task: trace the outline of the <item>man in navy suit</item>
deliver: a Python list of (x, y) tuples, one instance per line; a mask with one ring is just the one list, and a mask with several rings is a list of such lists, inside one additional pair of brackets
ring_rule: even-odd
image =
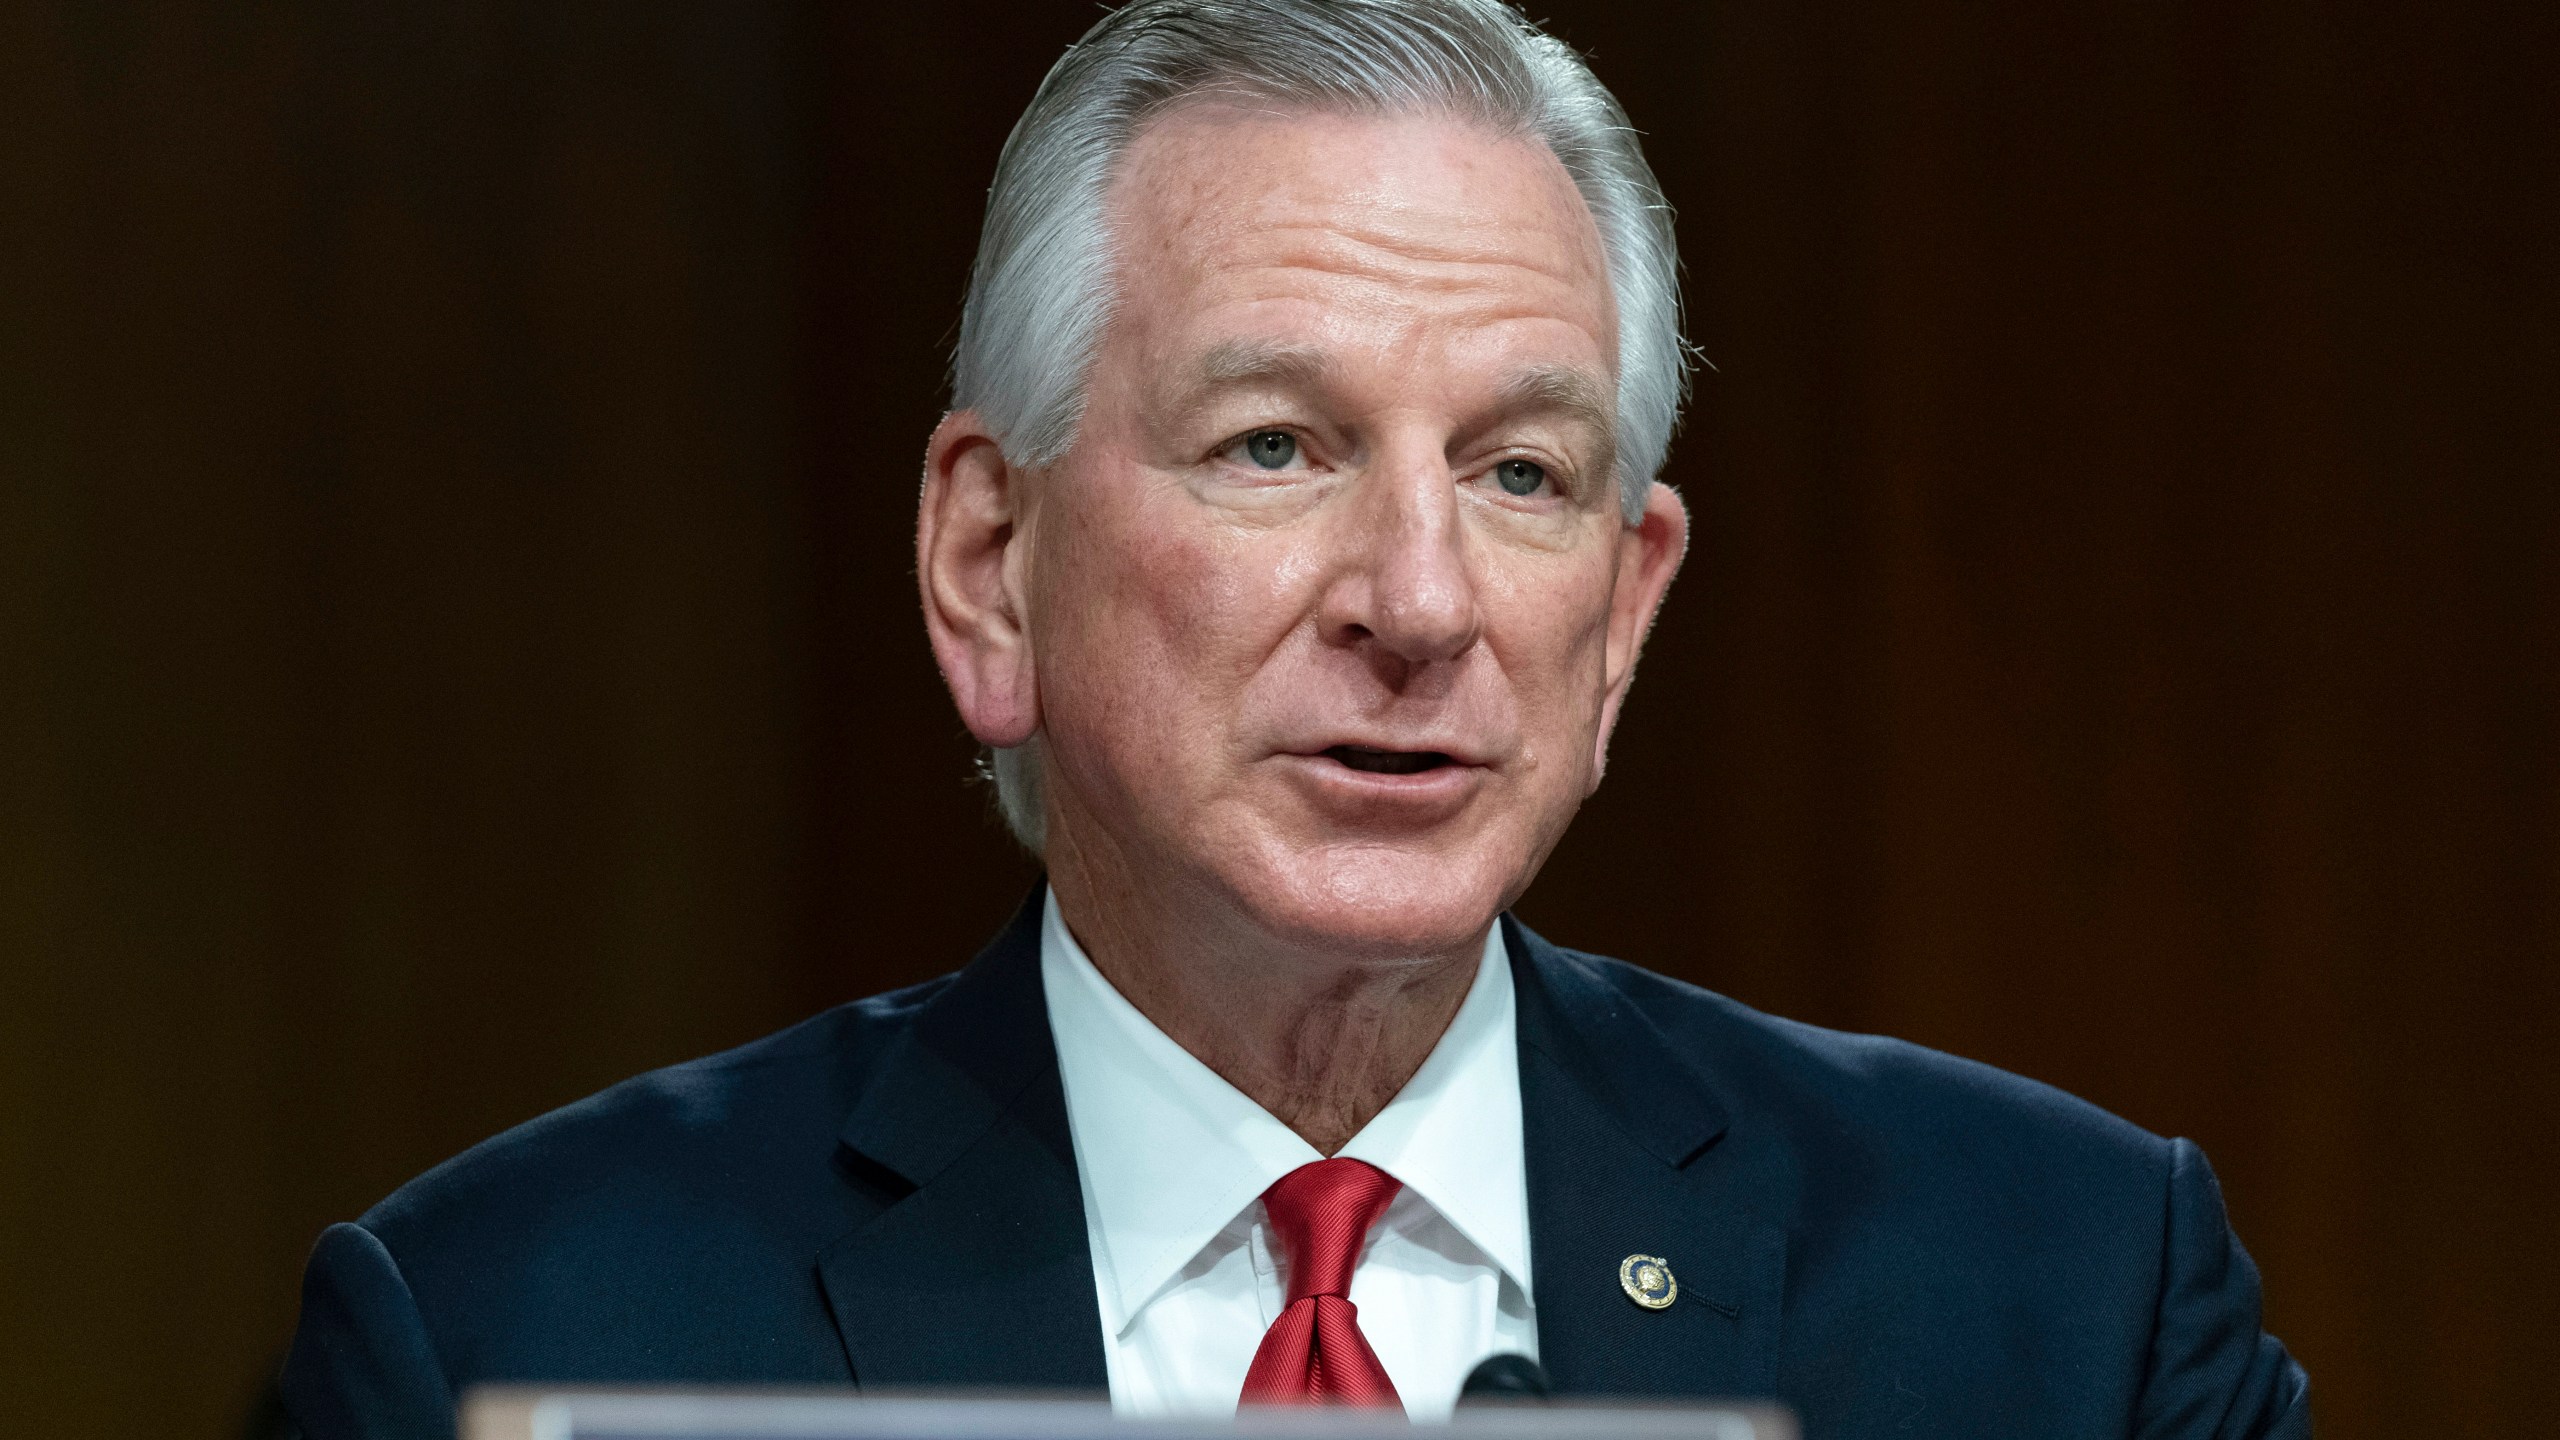
[(1131, 1413), (1224, 1413), (1240, 1403), (1350, 1403), (1445, 1415), (1472, 1365), (1497, 1352), (1533, 1356), (1560, 1394), (1777, 1396), (1818, 1436), (2302, 1436), (2305, 1378), (2260, 1324), (2257, 1282), (2201, 1156), (2030, 1082), (1887, 1040), (1823, 1033), (1535, 936), (1506, 915), (1603, 771), (1609, 734), (1687, 535), (1683, 504), (1655, 481), (1684, 387), (1670, 221), (1623, 115), (1583, 64), (1497, 0), (1140, 0), (1102, 21), (1050, 74), (1000, 161), (955, 363), (955, 407), (929, 442), (917, 547), (925, 623), (962, 719), (993, 752), (1004, 814), (1049, 874), (1008, 930), (954, 976), (844, 1008), (732, 1053), (640, 1078), (481, 1145), (320, 1240), (283, 1386), (309, 1436), (449, 1436), (461, 1388), (496, 1381), (1022, 1386), (1095, 1390)]

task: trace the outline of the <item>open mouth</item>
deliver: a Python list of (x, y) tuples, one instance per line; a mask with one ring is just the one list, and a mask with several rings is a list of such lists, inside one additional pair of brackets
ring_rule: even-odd
[(1418, 774), (1456, 763), (1450, 755), (1435, 751), (1396, 751), (1349, 745), (1335, 745), (1320, 753), (1349, 768), (1368, 773), (1394, 775)]

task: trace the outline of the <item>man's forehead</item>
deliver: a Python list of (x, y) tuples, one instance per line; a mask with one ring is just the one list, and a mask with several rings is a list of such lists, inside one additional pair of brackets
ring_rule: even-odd
[(1311, 390), (1384, 365), (1427, 363), (1479, 394), (1498, 387), (1517, 400), (1607, 417), (1615, 362), (1615, 320), (1596, 228), (1572, 182), (1545, 147), (1456, 118), (1253, 112), (1206, 106), (1159, 120), (1134, 149), (1115, 198), (1118, 339), (1134, 342), (1159, 403), (1246, 385)]
[(1132, 143), (1108, 200), (1123, 269), (1146, 270), (1165, 260), (1194, 267), (1238, 259), (1270, 260), (1283, 255), (1429, 283), (1434, 266), (1450, 272), (1472, 265), (1528, 266), (1592, 287), (1606, 304), (1606, 271), (1598, 229), (1571, 178), (1543, 143), (1447, 114), (1350, 114), (1202, 102), (1181, 106), (1149, 122)]

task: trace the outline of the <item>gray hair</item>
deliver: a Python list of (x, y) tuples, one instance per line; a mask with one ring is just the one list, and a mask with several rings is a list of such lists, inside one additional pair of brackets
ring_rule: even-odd
[[(1071, 448), (1084, 404), (1086, 375), (1112, 306), (1106, 191), (1122, 156), (1145, 123), (1187, 99), (1217, 95), (1340, 113), (1450, 114), (1544, 142), (1572, 178), (1597, 225), (1618, 313), (1617, 480), (1626, 523), (1638, 522), (1686, 398), (1687, 370), (1671, 214), (1621, 107), (1572, 49), (1536, 28), (1505, 0), (1137, 0), (1103, 18), (1054, 65), (1010, 135), (998, 163), (954, 356), (954, 406), (977, 412), (1012, 464), (1050, 465)], [(1004, 819), (1027, 848), (1041, 849), (1045, 822), (1037, 741), (994, 753), (991, 769)]]

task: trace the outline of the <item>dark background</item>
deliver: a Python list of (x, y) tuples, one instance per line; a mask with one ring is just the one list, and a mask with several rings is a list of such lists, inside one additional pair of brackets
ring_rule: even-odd
[[(918, 626), (908, 555), (912, 500), (985, 185), (1001, 136), (1089, 5), (308, 1), (0, 6), (0, 1290), (0, 1393), (13, 1434), (218, 1435), (241, 1413), (292, 1327), (298, 1266), (314, 1232), (474, 1139), (612, 1081), (961, 962), (1031, 877), (990, 820)], [(1600, 794), (1522, 908), (1544, 930), (1823, 1024), (1894, 1032), (2029, 1073), (2208, 1147), (2332, 1438), (2527, 1434), (2545, 1417), (2560, 1323), (2554, 1136), (2560, 1125), (2560, 512), (2552, 12), (2406, 5), (1552, 0), (1541, 7), (1627, 101), (1683, 219), (1694, 336), (1714, 363), (1670, 468), (1699, 522)]]

